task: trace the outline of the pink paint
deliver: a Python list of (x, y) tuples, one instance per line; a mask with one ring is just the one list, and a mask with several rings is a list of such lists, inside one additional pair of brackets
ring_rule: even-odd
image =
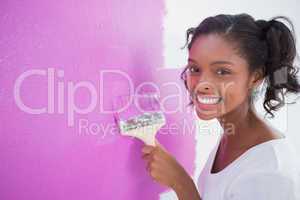
[[(116, 95), (129, 93), (130, 87), (127, 79), (119, 74), (107, 73), (101, 78), (100, 72), (107, 70), (121, 70), (129, 76), (135, 89), (146, 81), (152, 81), (159, 85), (163, 97), (176, 92), (176, 88), (164, 87), (163, 84), (171, 81), (179, 83), (179, 70), (156, 71), (163, 65), (162, 49), (162, 23), (164, 12), (164, 1), (112, 0), (60, 1), (56, 4), (52, 1), (7, 1), (1, 1), (0, 23), (1, 27), (0, 38), (0, 111), (1, 115), (0, 126), (0, 199), (19, 200), (34, 200), (43, 199), (56, 200), (71, 199), (75, 200), (124, 199), (132, 200), (137, 199), (151, 200), (158, 199), (158, 194), (166, 189), (153, 182), (146, 172), (141, 155), (142, 142), (122, 137), (115, 131), (113, 114), (103, 112), (111, 109), (111, 102)], [(183, 134), (184, 121), (191, 127), (192, 116), (184, 110), (167, 115), (168, 124), (177, 124), (180, 129), (171, 131), (174, 134), (166, 134), (167, 130), (162, 130), (158, 135), (158, 139), (192, 174), (194, 161), (194, 134), (191, 130)], [(22, 109), (14, 98), (15, 86), (21, 75), (32, 70), (38, 70), (24, 80), (19, 89), (22, 103), (34, 109), (39, 108), (40, 114), (30, 114)], [(91, 105), (91, 110), (83, 114), (73, 113), (74, 105), (79, 109)], [(171, 99), (164, 104), (171, 109), (177, 107), (176, 100)], [(96, 90), (96, 103), (92, 105), (91, 96)], [(80, 123), (87, 128), (79, 128)], [(83, 83), (81, 89), (77, 83)]]

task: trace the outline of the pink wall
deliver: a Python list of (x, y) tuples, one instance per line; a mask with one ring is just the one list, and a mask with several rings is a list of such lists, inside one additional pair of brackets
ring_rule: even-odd
[[(164, 84), (170, 81), (179, 83), (179, 70), (157, 70), (163, 66), (162, 26), (164, 13), (164, 2), (160, 0), (84, 0), (61, 0), (55, 4), (54, 1), (46, 0), (42, 1), (32, 0), (23, 1), (9, 0), (2, 0), (0, 10), (0, 181), (0, 199), (11, 200), (70, 199), (74, 200), (125, 199), (131, 200), (138, 199), (150, 200), (157, 199), (160, 192), (166, 189), (153, 182), (146, 172), (141, 155), (142, 143), (131, 138), (121, 137), (114, 128), (114, 119), (112, 114), (103, 112), (110, 110), (115, 95), (130, 93), (130, 83), (136, 88), (146, 81), (153, 81), (159, 86), (163, 96), (169, 96), (178, 92), (177, 88)], [(169, 134), (162, 130), (158, 135), (158, 139), (186, 168), (191, 174), (194, 166), (194, 132), (183, 130), (184, 122), (191, 126), (192, 116), (184, 110), (167, 115), (167, 124), (177, 124), (179, 130), (174, 130)], [(183, 104), (177, 106), (178, 100), (171, 98), (164, 104), (170, 109), (177, 107), (183, 108)], [(105, 70), (120, 70), (129, 76), (131, 83), (122, 75), (110, 72), (101, 77)], [(38, 110), (28, 110), (24, 105)], [(25, 77), (31, 72), (31, 76)], [(22, 83), (22, 75), (25, 79)]]

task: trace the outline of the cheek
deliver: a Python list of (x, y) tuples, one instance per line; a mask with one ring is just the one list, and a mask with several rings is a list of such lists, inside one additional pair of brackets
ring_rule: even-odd
[(237, 106), (240, 104), (245, 101), (248, 95), (247, 86), (246, 88), (246, 83), (244, 83), (240, 81), (231, 81), (231, 82), (226, 84), (222, 91), (222, 95), (224, 99), (224, 103), (226, 108), (228, 108), (225, 110), (232, 110), (230, 109)]
[(187, 84), (188, 90), (190, 90), (196, 87), (198, 80), (197, 82), (197, 78), (187, 78)]

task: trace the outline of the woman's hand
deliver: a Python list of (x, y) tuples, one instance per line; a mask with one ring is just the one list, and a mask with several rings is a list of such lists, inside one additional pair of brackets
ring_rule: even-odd
[(145, 145), (142, 150), (143, 154), (143, 159), (147, 160), (147, 169), (151, 177), (156, 181), (163, 185), (171, 188), (175, 191), (177, 196), (179, 200), (201, 200), (200, 194), (199, 194), (195, 184), (192, 179), (180, 164), (176, 160), (176, 159), (172, 157), (162, 145), (156, 140), (156, 146)]
[(152, 178), (156, 181), (163, 185), (171, 188), (174, 189), (185, 183), (188, 179), (192, 179), (190, 177), (181, 165), (177, 162), (175, 158), (171, 156), (163, 146), (156, 140), (156, 146), (146, 145), (144, 146), (142, 150), (143, 156), (142, 156), (145, 161), (146, 159), (147, 165), (147, 170)]

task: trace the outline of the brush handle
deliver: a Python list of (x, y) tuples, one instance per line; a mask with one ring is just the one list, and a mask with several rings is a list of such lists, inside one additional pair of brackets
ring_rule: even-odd
[(150, 138), (151, 137), (144, 139), (142, 139), (146, 145), (156, 146), (155, 139), (156, 139), (154, 134), (154, 137)]

